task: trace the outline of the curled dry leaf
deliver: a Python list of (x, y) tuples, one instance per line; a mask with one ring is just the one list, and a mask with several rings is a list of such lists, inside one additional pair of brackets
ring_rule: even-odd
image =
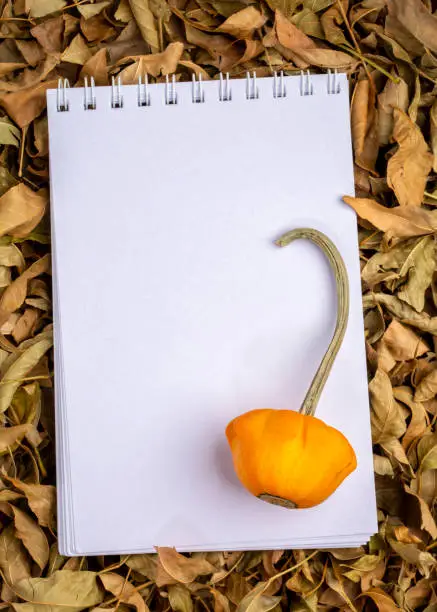
[(387, 374), (379, 369), (369, 385), (369, 389), (372, 409), (371, 417), (373, 442), (383, 444), (392, 440), (392, 439), (401, 437), (406, 430), (406, 425), (399, 406), (394, 397), (390, 380)]
[(425, 353), (429, 348), (427, 344), (410, 328), (393, 319), (384, 334), (383, 341), (393, 357), (397, 361), (403, 361), (417, 358)]
[[(168, 596), (170, 605), (172, 610), (176, 612), (193, 612), (194, 609), (193, 602), (190, 591), (185, 586), (178, 584), (174, 585), (170, 585), (168, 588)], [(226, 600), (220, 593), (221, 596)]]
[(37, 518), (40, 525), (44, 527), (52, 528), (54, 524), (54, 518), (56, 502), (56, 488), (50, 485), (29, 484), (13, 478), (9, 478), (10, 483), (25, 495), (30, 508)]
[(7, 427), (0, 427), (0, 455), (7, 453), (14, 449), (19, 442), (34, 429), (32, 425), (28, 423), (20, 425)]
[(393, 138), (398, 143), (399, 147), (387, 164), (387, 183), (394, 191), (401, 206), (420, 206), (423, 200), (426, 182), (433, 163), (433, 157), (418, 126), (400, 109), (395, 108), (393, 112), (394, 122)]
[(157, 547), (159, 561), (164, 570), (173, 578), (179, 582), (187, 584), (191, 582), (198, 576), (211, 574), (215, 571), (215, 567), (204, 558), (200, 556), (188, 558), (177, 552), (174, 548), (166, 547)]
[(437, 98), (433, 104), (430, 113), (430, 129), (431, 143), (431, 147), (433, 154), (433, 168), (434, 172), (437, 172)]
[(15, 237), (24, 237), (33, 230), (40, 221), (45, 211), (48, 200), (48, 192), (44, 188), (36, 192), (32, 190), (23, 183), (18, 183), (16, 186), (12, 187), (0, 197), (0, 237), (8, 233)]
[(389, 78), (383, 90), (378, 96), (378, 140), (380, 145), (387, 145), (391, 140), (393, 133), (394, 120), (393, 116), (395, 107), (396, 108), (406, 112), (408, 108), (409, 96), (407, 83), (399, 77), (397, 83)]
[[(10, 524), (8, 527), (4, 528), (0, 534), (0, 568), (4, 577), (5, 583), (8, 587), (13, 587), (23, 579), (30, 578), (31, 574), (31, 567), (30, 560), (21, 542), (16, 536), (14, 525)], [(13, 590), (8, 594), (13, 598)], [(4, 592), (2, 592), (2, 597), (4, 600)]]
[(7, 287), (0, 299), (0, 320), (3, 313), (9, 313), (13, 312), (21, 306), (26, 298), (27, 292), (28, 282), (32, 279), (48, 271), (50, 267), (50, 255), (48, 254), (35, 262)]
[[(0, 94), (0, 106), (2, 106), (14, 122), (21, 128), (28, 126), (34, 119), (40, 115), (45, 108), (46, 104), (46, 93), (47, 89), (52, 89), (57, 87), (57, 80), (46, 81), (25, 89), (10, 93), (6, 93)], [(54, 67), (51, 65), (50, 70)]]
[(118, 601), (134, 607), (136, 608), (137, 612), (147, 612), (148, 609), (143, 598), (130, 582), (125, 579), (124, 577), (112, 572), (107, 572), (100, 575), (100, 579), (102, 582), (105, 589), (117, 597)]
[(237, 607), (236, 612), (267, 612), (274, 609), (279, 603), (282, 598), (278, 596), (266, 595), (265, 592), (268, 583), (264, 582), (259, 582), (256, 587), (251, 590), (240, 602)]
[(380, 612), (393, 612), (402, 610), (397, 605), (393, 599), (383, 590), (379, 588), (373, 588), (365, 592), (362, 596), (368, 597), (375, 603), (377, 607)]
[(424, 530), (435, 540), (437, 537), (437, 527), (428, 504), (415, 492), (410, 489), (406, 484), (405, 486), (405, 491), (409, 499), (413, 501), (415, 508), (415, 513), (417, 517), (417, 528)]
[(418, 313), (418, 312), (395, 296), (382, 293), (367, 294), (363, 298), (363, 304), (365, 308), (378, 304), (385, 306), (390, 313), (396, 317), (403, 323), (432, 334), (437, 334), (437, 317), (430, 317), (427, 312)]
[(437, 395), (437, 369), (433, 369), (428, 375), (424, 376), (418, 385), (415, 392), (415, 401), (419, 402), (423, 402), (429, 400), (433, 398)]
[(90, 51), (84, 39), (81, 34), (77, 34), (73, 39), (69, 46), (66, 50), (62, 53), (61, 58), (62, 61), (83, 66), (92, 56)]
[(21, 540), (31, 556), (39, 566), (43, 571), (49, 559), (49, 547), (47, 539), (44, 533), (39, 525), (23, 511), (13, 505), (12, 508), (17, 537)]
[(374, 88), (368, 79), (361, 79), (357, 84), (353, 93), (351, 108), (351, 123), (352, 135), (355, 158), (355, 163), (361, 168), (369, 172), (373, 172), (375, 168), (375, 164), (378, 153), (378, 133), (377, 129), (378, 125), (377, 121), (378, 117), (375, 105), (375, 93)]

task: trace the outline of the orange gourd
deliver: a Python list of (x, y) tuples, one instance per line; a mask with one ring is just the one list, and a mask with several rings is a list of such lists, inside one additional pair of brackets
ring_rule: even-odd
[(233, 419), (226, 428), (226, 435), (231, 449), (235, 471), (241, 482), (251, 493), (264, 501), (289, 508), (307, 508), (317, 505), (330, 496), (349, 474), (355, 470), (357, 463), (354, 450), (343, 434), (314, 416), (316, 406), (344, 336), (349, 312), (349, 290), (347, 272), (341, 255), (328, 237), (316, 230), (304, 228), (285, 233), (275, 244), (285, 246), (300, 238), (310, 239), (324, 251), (334, 271), (337, 288), (337, 323), (331, 343), (312, 382), (299, 412), (266, 408), (249, 411)]

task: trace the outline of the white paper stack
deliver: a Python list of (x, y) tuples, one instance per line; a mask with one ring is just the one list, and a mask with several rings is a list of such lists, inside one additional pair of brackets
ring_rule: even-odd
[[(347, 77), (319, 75), (307, 80), (288, 76), (280, 84), (272, 78), (230, 81), (232, 100), (220, 100), (219, 81), (209, 81), (193, 88), (191, 83), (149, 85), (147, 92), (134, 86), (48, 90), (54, 267), (57, 445), (60, 551), (69, 555), (149, 552), (156, 546), (174, 546), (181, 551), (357, 546), (377, 530), (364, 344), (356, 218), (340, 197), (354, 192)], [(259, 407), (298, 409), (331, 338), (336, 318), (335, 282), (323, 253), (305, 240), (280, 250), (272, 242), (288, 229), (309, 226), (321, 230), (336, 243), (347, 265), (351, 290), (350, 318), (345, 338), (319, 404), (316, 415), (344, 433), (356, 451), (358, 467), (326, 502), (308, 510), (290, 510), (268, 504), (250, 495), (237, 480), (224, 431), (228, 422), (240, 413)], [(95, 97), (95, 109), (84, 109), (84, 100)]]

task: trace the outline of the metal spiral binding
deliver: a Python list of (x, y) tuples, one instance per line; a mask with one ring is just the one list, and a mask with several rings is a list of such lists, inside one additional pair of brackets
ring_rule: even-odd
[(174, 74), (170, 84), (169, 81), (168, 75), (166, 75), (165, 90), (165, 105), (176, 105), (178, 102), (177, 94), (175, 84), (176, 82)]
[(283, 70), (280, 72), (279, 79), (278, 78), (277, 72), (275, 70), (274, 74), (273, 89), (273, 97), (276, 98), (282, 98), (286, 97), (286, 89)]
[(338, 94), (341, 92), (340, 84), (338, 81), (338, 73), (336, 68), (333, 74), (330, 69), (328, 69), (327, 80), (327, 91), (329, 95)]
[(119, 75), (116, 82), (114, 77), (112, 77), (111, 92), (111, 107), (115, 109), (122, 108), (123, 106), (123, 97), (121, 91), (121, 79)]
[(95, 86), (95, 82), (93, 77), (90, 78), (90, 86), (88, 86), (88, 79), (86, 76), (84, 79), (84, 110), (95, 110), (96, 108)]
[(246, 98), (251, 100), (259, 98), (259, 91), (256, 82), (256, 73), (254, 70), (251, 77), (249, 72), (246, 73)]
[(138, 78), (138, 106), (141, 107), (146, 106), (150, 106), (151, 102), (150, 95), (148, 91), (148, 75), (146, 74), (144, 78), (144, 85), (142, 82), (142, 78), (140, 75)]
[(194, 73), (192, 76), (192, 103), (205, 103), (205, 95), (204, 93), (201, 74), (199, 72), (199, 80), (197, 81)]
[[(56, 107), (58, 112), (65, 112), (70, 110), (70, 100), (73, 95), (68, 93), (69, 87), (69, 80), (59, 78), (56, 99)], [(83, 104), (84, 110), (96, 110), (95, 82), (93, 77), (84, 77)], [(151, 97), (147, 73), (142, 81), (142, 76), (138, 77), (137, 96), (137, 103), (139, 107), (146, 107), (151, 106)], [(123, 93), (123, 87), (119, 76), (112, 79), (110, 106), (115, 109), (123, 108), (124, 104)], [(164, 101), (166, 105), (173, 105), (178, 104), (178, 95), (175, 74), (170, 77), (166, 74)], [(218, 86), (218, 98), (220, 102), (232, 101), (232, 91), (229, 73), (224, 75), (220, 72)], [(192, 103), (205, 103), (205, 89), (201, 74), (192, 76)], [(300, 72), (299, 92), (301, 96), (314, 96), (314, 88), (311, 74), (308, 70)], [(259, 91), (256, 74), (247, 72), (246, 75), (245, 94), (247, 100), (259, 99)], [(273, 75), (273, 95), (275, 99), (287, 97), (286, 79), (282, 71)], [(327, 95), (336, 95), (341, 93), (341, 83), (337, 70), (327, 70)]]
[(224, 79), (222, 74), (220, 71), (219, 82), (219, 100), (223, 102), (230, 101), (232, 100), (232, 91), (230, 85), (229, 73), (227, 72)]
[(69, 110), (69, 103), (67, 95), (67, 90), (69, 87), (69, 83), (68, 79), (59, 78), (58, 82), (57, 95), (57, 108), (58, 112), (65, 112)]
[(300, 95), (305, 96), (314, 95), (314, 90), (313, 85), (311, 79), (311, 75), (309, 70), (305, 71), (307, 72), (301, 71), (300, 78)]

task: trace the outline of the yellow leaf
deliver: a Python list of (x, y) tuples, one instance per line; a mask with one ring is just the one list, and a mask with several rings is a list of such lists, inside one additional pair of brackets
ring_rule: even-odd
[(168, 596), (170, 605), (172, 609), (176, 612), (193, 612), (193, 608), (194, 609), (190, 591), (182, 585), (178, 584), (174, 585), (170, 585), (168, 588)]
[(431, 147), (433, 154), (433, 168), (434, 172), (437, 172), (437, 98), (433, 104), (431, 108), (430, 115), (430, 129), (431, 143)]
[(26, 435), (30, 433), (33, 428), (31, 424), (28, 423), (20, 425), (7, 427), (0, 427), (0, 455), (4, 454), (9, 452), (11, 448), (14, 448), (16, 444), (22, 440)]
[(390, 596), (381, 589), (377, 588), (373, 588), (369, 590), (361, 595), (363, 596), (371, 598), (378, 608), (379, 612), (395, 612), (401, 610)]
[(21, 540), (32, 557), (43, 571), (49, 559), (49, 546), (45, 534), (36, 522), (25, 513), (16, 507), (12, 506), (17, 537)]
[(399, 202), (400, 206), (420, 206), (423, 200), (426, 182), (433, 163), (433, 157), (418, 126), (402, 111), (394, 108), (394, 125), (393, 138), (398, 143), (399, 147), (387, 164), (387, 183), (393, 189)]
[(16, 279), (9, 285), (3, 293), (0, 299), (0, 312), (4, 312), (9, 313), (13, 312), (21, 306), (26, 298), (28, 282), (32, 279), (48, 271), (50, 267), (50, 255), (48, 254), (36, 261)]
[(369, 389), (372, 409), (371, 417), (373, 442), (381, 444), (389, 442), (394, 438), (398, 438), (406, 431), (406, 425), (398, 404), (394, 398), (391, 383), (387, 374), (381, 370), (378, 370), (369, 385)]
[(80, 13), (86, 20), (100, 13), (104, 8), (108, 7), (112, 3), (108, 0), (103, 0), (105, 1), (98, 2), (91, 4), (82, 4), (77, 6), (77, 8)]
[(407, 83), (399, 77), (397, 82), (388, 79), (382, 92), (378, 96), (378, 140), (380, 145), (387, 145), (391, 140), (393, 132), (394, 120), (393, 116), (394, 108), (398, 108), (405, 112), (407, 111), (409, 98), (408, 87)]
[(55, 487), (48, 485), (32, 484), (26, 483), (14, 478), (8, 478), (12, 485), (19, 490), (26, 496), (29, 506), (37, 518), (40, 525), (45, 527), (52, 528), (54, 524), (54, 516), (56, 504), (56, 492)]
[(436, 396), (437, 392), (437, 369), (433, 369), (430, 373), (423, 377), (416, 389), (415, 396), (415, 401), (422, 402), (429, 400)]
[(35, 192), (28, 187), (23, 183), (19, 184), (9, 189), (4, 195), (0, 197), (0, 236), (10, 234), (15, 237), (23, 237), (30, 233), (39, 222), (44, 214), (48, 199), (48, 192), (43, 189)]
[(63, 9), (66, 4), (66, 0), (25, 0), (26, 12), (29, 12), (29, 15), (34, 18), (39, 18), (54, 13)]

